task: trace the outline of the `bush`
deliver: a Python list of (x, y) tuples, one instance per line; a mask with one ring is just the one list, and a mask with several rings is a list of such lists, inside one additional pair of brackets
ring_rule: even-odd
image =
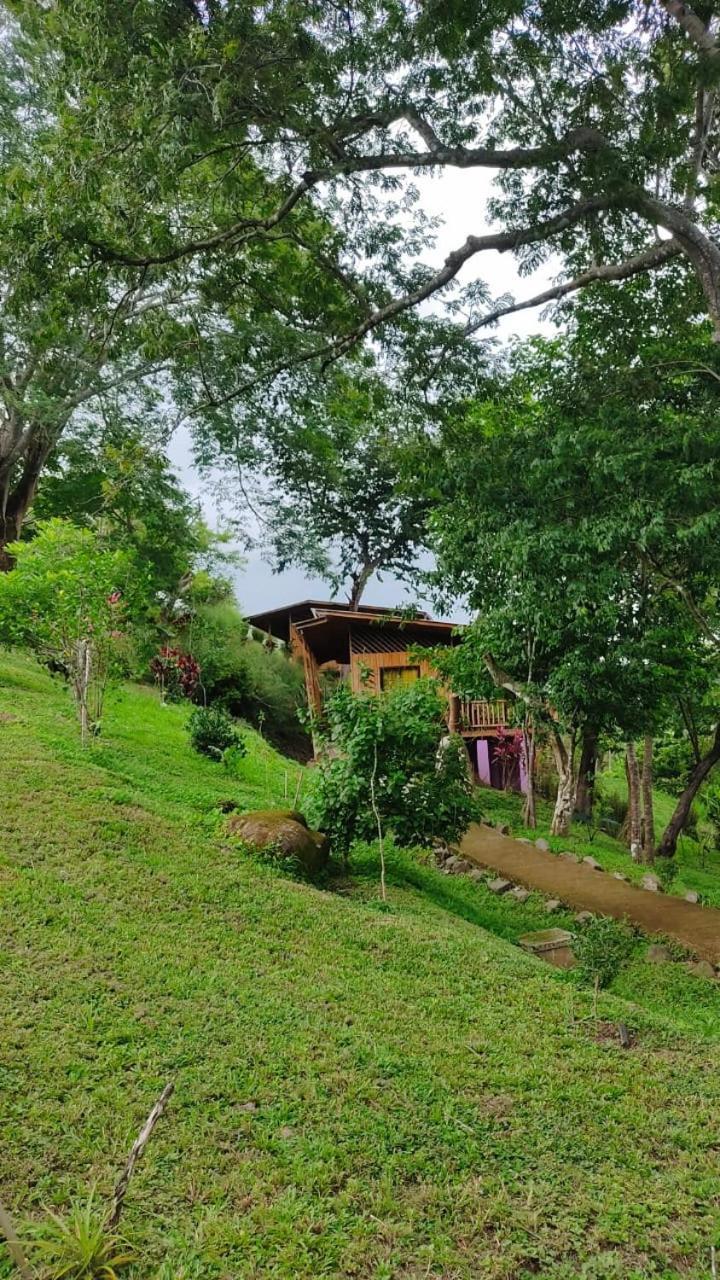
[(423, 680), (383, 695), (354, 694), (344, 685), (326, 703), (326, 725), (320, 733), (320, 761), (313, 773), (308, 804), (314, 824), (329, 835), (334, 850), (346, 854), (356, 839), (374, 840), (378, 834), (378, 816), (383, 832), (390, 830), (401, 845), (423, 844), (438, 836), (454, 840), (475, 816), (475, 800), (464, 743), (458, 738), (447, 738), (444, 721), (445, 704), (434, 681)]
[(198, 707), (193, 710), (188, 720), (187, 725), (192, 747), (198, 752), (218, 761), (223, 758), (223, 753), (232, 748), (245, 752), (246, 748), (229, 714), (219, 704), (206, 707)]
[(634, 936), (627, 927), (611, 919), (600, 918), (590, 922), (575, 940), (574, 950), (577, 963), (575, 971), (578, 980), (588, 985), (605, 987), (610, 984), (630, 957), (634, 947)]
[(144, 577), (129, 553), (108, 548), (97, 533), (58, 519), (39, 523), (33, 540), (11, 544), (7, 549), (16, 562), (12, 572), (0, 574), (0, 643), (30, 647), (40, 662), (67, 677), (75, 699), (83, 742), (100, 732), (104, 698), (108, 684), (126, 674), (130, 646), (129, 623), (143, 600)]

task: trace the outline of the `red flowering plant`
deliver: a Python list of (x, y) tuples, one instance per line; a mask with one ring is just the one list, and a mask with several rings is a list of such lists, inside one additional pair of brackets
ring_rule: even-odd
[(515, 768), (519, 763), (523, 755), (522, 737), (520, 733), (500, 729), (493, 750), (494, 759), (500, 764), (502, 776), (503, 788), (507, 789)]
[(174, 701), (184, 698), (193, 699), (200, 681), (200, 666), (195, 658), (177, 648), (166, 645), (162, 647), (150, 663), (150, 669), (161, 691), (162, 699)]

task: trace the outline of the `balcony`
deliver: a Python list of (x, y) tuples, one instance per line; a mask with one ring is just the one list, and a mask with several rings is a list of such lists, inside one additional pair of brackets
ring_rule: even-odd
[(462, 700), (453, 695), (450, 699), (449, 731), (472, 736), (492, 736), (493, 731), (506, 727), (509, 723), (508, 703), (505, 699), (493, 700)]

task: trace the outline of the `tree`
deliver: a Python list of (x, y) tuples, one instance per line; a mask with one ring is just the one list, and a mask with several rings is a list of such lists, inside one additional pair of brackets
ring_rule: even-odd
[[(119, 379), (126, 385), (171, 372), (178, 406), (232, 451), (248, 417), (272, 395), (280, 402), (289, 381), (313, 375), (382, 329), (384, 344), (411, 375), (425, 381), (498, 317), (616, 281), (626, 290), (649, 273), (675, 273), (690, 283), (716, 331), (720, 325), (720, 250), (716, 237), (717, 86), (720, 51), (710, 6), (689, 7), (670, 0), (618, 0), (426, 7), (366, 0), (339, 9), (309, 0), (253, 8), (239, 0), (163, 0), (155, 5), (127, 4), (121, 17), (103, 0), (48, 6), (17, 0), (6, 35), (13, 54), (2, 97), (12, 145), (5, 151), (3, 233), (8, 325), (12, 325), (0, 472), (12, 532), (53, 441), (80, 397), (101, 395)], [(441, 265), (426, 265), (433, 229), (418, 207), (412, 178), (449, 169), (485, 169), (498, 176), (492, 212), (501, 227), (486, 234), (476, 225)], [(529, 299), (490, 298), (482, 283), (455, 290), (465, 264), (491, 250), (515, 253), (528, 272), (554, 251), (563, 259), (563, 280)], [(702, 332), (706, 366), (718, 366), (707, 326)], [(418, 310), (435, 297), (442, 311), (432, 319)]]
[(85, 417), (64, 434), (48, 460), (40, 481), (34, 507), (34, 518), (40, 521), (57, 518), (100, 531), (114, 546), (128, 548), (144, 567), (152, 593), (176, 594), (183, 579), (213, 556), (213, 546), (219, 541), (204, 525), (197, 506), (170, 470), (161, 442), (153, 437), (142, 424), (112, 417), (98, 422), (95, 417)]
[(331, 391), (318, 403), (304, 398), (275, 424), (265, 443), (265, 535), (278, 571), (295, 564), (326, 579), (336, 591), (344, 584), (350, 606), (356, 609), (372, 576), (382, 570), (406, 577), (415, 570), (418, 547), (423, 544), (428, 502), (425, 492), (413, 491), (404, 478), (413, 429), (408, 422), (408, 401), (370, 374), (348, 376), (338, 371)]
[(0, 576), (0, 638), (4, 644), (26, 646), (35, 652), (40, 662), (64, 673), (71, 684), (79, 719), (83, 745), (100, 730), (104, 698), (108, 683), (121, 672), (127, 659), (126, 625), (143, 590), (142, 571), (126, 552), (106, 548), (94, 534), (57, 519), (41, 524), (33, 541), (11, 544), (11, 553), (16, 562), (13, 572)]
[[(522, 701), (549, 736), (559, 780), (553, 827), (559, 834), (568, 828), (576, 800), (578, 739), (586, 731), (608, 731), (630, 739), (649, 731), (668, 703), (697, 681), (709, 687), (713, 679), (707, 645), (683, 599), (649, 565), (650, 556), (684, 571), (683, 582), (706, 590), (714, 572), (715, 547), (707, 548), (699, 535), (717, 520), (712, 459), (720, 455), (720, 442), (711, 408), (682, 375), (672, 397), (665, 394), (672, 375), (655, 373), (653, 386), (636, 365), (613, 383), (611, 362), (607, 360), (608, 387), (582, 361), (580, 341), (533, 344), (519, 353), (516, 364), (494, 399), (475, 403), (448, 429), (430, 468), (442, 471), (444, 490), (431, 522), (442, 587), (462, 594), (480, 616), (469, 638), (470, 667), (484, 664), (495, 683)], [(687, 447), (689, 429), (698, 427), (702, 462)], [(532, 681), (526, 677), (528, 645), (534, 654)]]

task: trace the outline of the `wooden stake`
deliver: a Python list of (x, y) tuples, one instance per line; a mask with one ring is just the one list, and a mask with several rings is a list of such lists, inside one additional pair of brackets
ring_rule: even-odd
[(174, 1082), (168, 1082), (149, 1114), (145, 1123), (134, 1143), (114, 1192), (110, 1210), (107, 1220), (107, 1227), (111, 1229), (117, 1227), (122, 1211), (123, 1205), (129, 1182), (138, 1160), (142, 1155), (157, 1122), (161, 1116), (170, 1097), (174, 1090)]

